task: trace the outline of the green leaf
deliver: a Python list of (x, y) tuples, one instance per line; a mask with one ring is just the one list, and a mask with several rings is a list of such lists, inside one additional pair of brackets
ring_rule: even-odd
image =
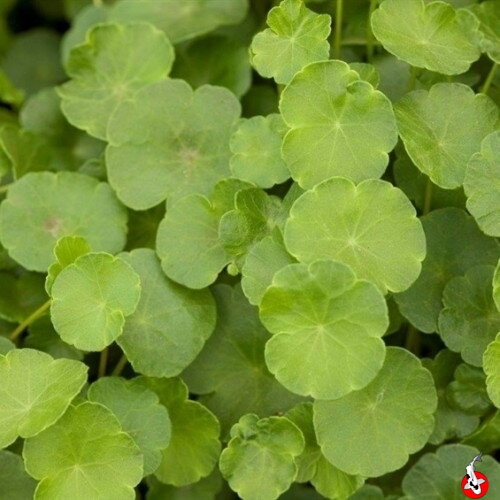
[(305, 445), (303, 436), (298, 427), (285, 417), (272, 417), (260, 419), (256, 414), (246, 414), (231, 429), (231, 440), (221, 455), (219, 465), (222, 475), (228, 482), (232, 490), (236, 492), (244, 500), (273, 500), (290, 487), (297, 474), (297, 467), (293, 459), (301, 454)]
[(146, 375), (160, 377), (171, 377), (177, 375), (194, 360), (203, 347), (204, 343), (214, 330), (216, 319), (215, 303), (209, 290), (189, 290), (169, 280), (162, 272), (160, 264), (152, 249), (138, 249), (126, 254), (120, 254), (121, 258), (130, 265), (139, 276), (141, 281), (141, 297), (135, 312), (127, 318), (121, 335), (117, 341), (131, 363), (135, 371)]
[(269, 78), (273, 78), (279, 84), (287, 84), (297, 72), (310, 63), (329, 59), (330, 46), (327, 40), (331, 30), (330, 26), (331, 20), (330, 16), (326, 14), (317, 14), (305, 7), (303, 0), (283, 0), (280, 5), (270, 10), (267, 16), (267, 22), (268, 28), (254, 36), (250, 49), (252, 64), (260, 75)]
[(499, 259), (495, 269), (492, 286), (493, 286), (493, 298), (497, 308), (500, 312), (500, 259)]
[(119, 421), (110, 410), (97, 403), (86, 402), (76, 406), (71, 406), (58, 422), (38, 435), (25, 441), (23, 452), (26, 469), (31, 476), (40, 480), (35, 493), (35, 500), (52, 500), (56, 498), (116, 498), (133, 500), (135, 496), (134, 488), (141, 480), (143, 473), (143, 456), (131, 437), (122, 431)]
[(448, 75), (453, 75), (463, 73), (468, 70), (472, 62), (476, 61), (480, 55), (480, 51), (478, 47), (478, 21), (468, 10), (456, 10), (451, 6), (443, 2), (432, 2), (426, 5), (423, 0), (384, 0), (372, 15), (371, 24), (374, 35), (382, 44), (386, 50), (412, 65)]
[(353, 62), (349, 64), (352, 70), (356, 71), (359, 75), (362, 80), (366, 81), (371, 84), (375, 88), (379, 87), (380, 80), (380, 76), (377, 70), (374, 65), (366, 63), (358, 62)]
[[(465, 497), (460, 487), (460, 479), (464, 476), (465, 468), (480, 451), (475, 448), (458, 444), (450, 444), (438, 448), (435, 453), (428, 453), (422, 456), (406, 474), (403, 480), (402, 487), (405, 494), (405, 499), (412, 500), (422, 500), (428, 498), (444, 498), (451, 500), (461, 500)], [(488, 493), (493, 498), (498, 495), (500, 478), (500, 465), (491, 456), (483, 456), (481, 462), (475, 464), (476, 470), (486, 475), (489, 481), (489, 489)], [(432, 495), (428, 494), (432, 490)]]
[(65, 342), (85, 351), (100, 351), (117, 339), (122, 333), (126, 317), (134, 312), (139, 302), (141, 289), (140, 278), (130, 265), (118, 258), (104, 253), (90, 253), (77, 258), (75, 262), (62, 270), (54, 282), (52, 289), (51, 319), (57, 332)]
[(496, 411), (490, 416), (492, 417), (486, 419), (477, 430), (462, 440), (462, 443), (467, 445), (474, 446), (484, 451), (485, 453), (494, 451), (500, 447), (500, 412)]
[(68, 121), (73, 125), (100, 139), (106, 139), (109, 119), (121, 101), (133, 97), (136, 92), (149, 84), (163, 79), (169, 74), (174, 58), (173, 48), (168, 39), (159, 30), (147, 23), (132, 23), (127, 25), (113, 24), (99, 25), (88, 32), (85, 42), (71, 51), (66, 67), (67, 71), (72, 80), (59, 87), (58, 91), (61, 98), (61, 108)]
[(500, 203), (498, 194), (500, 191), (500, 131), (496, 131), (485, 137), (481, 144), (481, 151), (474, 154), (469, 160), (464, 183), (464, 187), (467, 197), (467, 209), (473, 215), (482, 231), (491, 236), (500, 237)]
[(271, 114), (265, 117), (257, 116), (241, 122), (238, 128), (231, 138), (230, 147), (233, 154), (230, 161), (230, 168), (235, 177), (251, 182), (262, 188), (269, 188), (276, 184), (282, 183), (290, 177), (290, 173), (285, 163), (281, 157), (281, 144), (287, 128), (280, 114)]
[(333, 401), (314, 401), (314, 425), (318, 441), (325, 456), (333, 465), (350, 474), (359, 474), (366, 477), (376, 477), (398, 469), (408, 461), (409, 455), (419, 450), (424, 446), (432, 431), (434, 424), (433, 414), (438, 403), (431, 374), (424, 368), (416, 357), (401, 348), (389, 347), (383, 367), (374, 380), (366, 387)]
[(483, 368), (486, 375), (486, 384), (488, 395), (497, 408), (500, 408), (500, 332), (496, 337), (494, 341), (489, 344), (483, 356)]
[(62, 270), (75, 261), (79, 257), (91, 252), (91, 249), (86, 239), (80, 236), (64, 236), (58, 240), (54, 248), (54, 254), (56, 261), (49, 267), (45, 285), (46, 291), (50, 294), (53, 283)]
[(16, 349), (9, 352), (4, 356), (0, 354), (0, 378), (2, 382), (0, 389), (0, 448), (7, 446), (15, 441), (18, 436), (25, 438), (34, 436), (53, 424), (61, 417), (72, 400), (84, 385), (88, 368), (81, 362), (65, 359), (55, 360), (47, 354), (30, 349)]
[(478, 4), (474, 4), (470, 6), (471, 10), (479, 20), (480, 22), (479, 28), (483, 34), (482, 44), (482, 49), (487, 52), (489, 57), (498, 64), (500, 64), (500, 5), (497, 1), (489, 0)]
[(0, 354), (3, 355), (7, 354), (10, 351), (16, 348), (15, 344), (13, 343), (8, 339), (2, 336), (0, 336)]
[(389, 324), (386, 303), (380, 291), (374, 284), (364, 280), (358, 280), (350, 267), (338, 262), (323, 260), (309, 264), (291, 264), (276, 273), (270, 286), (265, 292), (259, 307), (261, 320), (268, 330), (274, 334), (266, 346), (266, 363), (279, 382), (293, 392), (319, 399), (336, 399), (364, 387), (373, 380), (381, 368), (385, 358), (385, 347), (381, 338)]
[(359, 476), (352, 476), (341, 471), (328, 462), (322, 454), (316, 439), (313, 423), (313, 408), (311, 403), (302, 403), (288, 411), (285, 416), (300, 428), (305, 440), (305, 447), (303, 452), (295, 459), (298, 469), (297, 482), (305, 482), (310, 481), (311, 483), (319, 493), (330, 499), (337, 500), (343, 500), (348, 498), (363, 485), (364, 479)]
[(471, 155), (479, 151), (484, 137), (494, 130), (498, 117), (498, 109), (492, 100), (484, 94), (475, 94), (469, 86), (456, 83), (437, 83), (429, 91), (421, 90), (412, 92), (401, 99), (395, 107), (399, 130), (407, 151), (414, 164), (436, 184), (444, 189), (455, 189), (463, 184), (468, 162)]
[(259, 305), (266, 290), (271, 283), (275, 273), (289, 264), (296, 263), (295, 259), (288, 253), (284, 245), (282, 234), (278, 231), (274, 231), (272, 235), (266, 237), (252, 246), (247, 255), (242, 270), (242, 276), (241, 283), (243, 291), (251, 304), (255, 305)]
[(296, 75), (282, 93), (280, 103), (280, 110), (287, 125), (291, 130), (285, 136), (282, 149), (283, 157), (289, 168), (293, 179), (304, 188), (310, 188), (319, 182), (335, 175), (344, 176), (356, 182), (371, 178), (381, 177), (388, 163), (388, 154), (394, 147), (397, 141), (397, 127), (391, 104), (387, 97), (375, 89), (367, 82), (360, 79), (358, 74), (343, 61), (329, 61), (310, 64)]
[(418, 278), (409, 289), (394, 296), (401, 313), (418, 329), (423, 332), (430, 333), (437, 331), (437, 323), (439, 314), (442, 308), (442, 295), (445, 285), (451, 278), (465, 274), (474, 265), (496, 265), (500, 252), (500, 248), (494, 240), (485, 236), (478, 228), (472, 217), (468, 216), (463, 210), (451, 207), (436, 210), (421, 218), (427, 241), (427, 256), (423, 263), (421, 272)]
[(157, 469), (161, 461), (161, 450), (168, 446), (170, 439), (170, 421), (167, 409), (160, 404), (157, 395), (152, 391), (132, 381), (117, 377), (102, 377), (92, 384), (88, 391), (88, 397), (90, 401), (102, 404), (112, 411), (119, 421), (123, 430), (131, 436), (144, 456), (144, 475), (149, 475)]
[[(367, 279), (377, 284), (384, 294), (388, 291), (399, 292), (408, 288), (417, 278), (421, 269), (421, 262), (425, 256), (425, 238), (423, 229), (410, 202), (402, 192), (385, 181), (377, 180), (367, 180), (357, 186), (347, 179), (333, 178), (324, 182), (302, 195), (293, 205), (285, 227), (284, 240), (288, 251), (301, 262), (309, 263), (318, 259), (329, 258), (343, 262), (351, 266), (358, 278)], [(334, 206), (330, 200), (335, 200)]]
[(136, 92), (132, 100), (122, 101), (111, 119), (108, 130), (109, 145), (106, 151), (106, 159), (110, 183), (121, 200), (128, 206), (136, 210), (151, 208), (167, 198), (171, 202), (189, 194), (209, 195), (217, 182), (229, 175), (229, 139), (233, 131), (240, 113), (240, 104), (232, 93), (225, 88), (204, 85), (193, 92), (190, 86), (182, 80), (166, 80), (148, 86)]
[(36, 481), (29, 476), (25, 471), (23, 461), (21, 457), (9, 451), (2, 450), (0, 453), (0, 497), (4, 500), (29, 500), (33, 499), (33, 495), (36, 487)]
[(500, 328), (500, 312), (496, 309), (491, 292), (491, 286), (494, 270), (492, 266), (483, 266), (471, 267), (464, 275), (453, 278), (446, 285), (443, 292), (443, 308), (439, 315), (438, 328), (441, 337), (449, 349), (460, 353), (464, 361), (475, 366), (482, 366), (482, 360), (483, 354), (488, 344), (493, 341)]
[(221, 423), (223, 438), (230, 428), (243, 415), (253, 410), (262, 416), (269, 416), (286, 410), (301, 399), (288, 391), (276, 381), (267, 368), (264, 359), (264, 347), (269, 335), (258, 319), (257, 310), (246, 301), (239, 287), (232, 288), (222, 284), (214, 286), (213, 291), (217, 302), (218, 319), (216, 328), (198, 357), (182, 374), (192, 392), (200, 394), (199, 401), (204, 404), (217, 415)]
[(168, 447), (162, 451), (162, 461), (159, 467), (155, 472), (155, 476), (163, 483), (179, 487), (194, 483), (209, 475), (215, 467), (220, 453), (221, 445), (219, 439), (220, 427), (216, 418), (209, 410), (199, 403), (187, 399), (188, 393), (187, 387), (179, 378), (150, 378), (142, 376), (135, 380), (139, 383), (155, 392), (163, 405), (167, 407), (171, 422), (171, 438)]
[(24, 99), (24, 92), (16, 88), (2, 69), (0, 69), (0, 101), (7, 104), (11, 105), (14, 107), (19, 107), (22, 103)]
[(121, 250), (125, 243), (127, 216), (125, 209), (120, 205), (108, 184), (100, 182), (86, 175), (70, 172), (51, 173), (47, 172), (27, 174), (9, 188), (6, 198), (0, 206), (0, 240), (12, 258), (28, 269), (44, 273), (53, 261), (53, 247), (62, 236), (76, 235), (84, 237), (95, 251), (103, 251), (115, 253)]

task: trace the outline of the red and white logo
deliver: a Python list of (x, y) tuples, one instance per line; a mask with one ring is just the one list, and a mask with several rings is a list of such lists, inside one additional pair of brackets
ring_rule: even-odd
[(478, 454), (466, 468), (466, 475), (463, 477), (461, 485), (463, 493), (469, 498), (473, 498), (475, 499), (482, 498), (488, 492), (489, 485), (487, 477), (479, 471), (475, 472), (475, 462), (481, 462), (482, 453)]

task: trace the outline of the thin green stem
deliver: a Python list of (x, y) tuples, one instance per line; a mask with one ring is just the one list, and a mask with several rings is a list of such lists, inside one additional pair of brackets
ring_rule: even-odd
[(127, 356), (123, 355), (122, 356), (115, 367), (111, 373), (112, 376), (116, 376), (120, 375), (123, 370), (128, 362)]
[(411, 324), (409, 324), (407, 331), (406, 337), (405, 348), (411, 352), (418, 355), (420, 348), (420, 334), (416, 328)]
[(487, 94), (492, 83), (494, 79), (495, 75), (498, 65), (497, 63), (493, 63), (493, 64), (482, 87), (481, 88), (480, 92), (486, 94)]
[(109, 352), (108, 348), (106, 347), (102, 352), (101, 350), (100, 357), (98, 371), (98, 376), (99, 378), (104, 377), (106, 373), (106, 369), (108, 360)]
[(46, 302), (24, 320), (10, 333), (9, 338), (10, 340), (15, 341), (25, 329), (30, 325), (37, 319), (45, 313), (51, 304), (51, 299)]
[(366, 30), (366, 42), (367, 60), (370, 64), (372, 62), (374, 53), (374, 46), (375, 40), (371, 26), (371, 20), (372, 14), (375, 9), (377, 4), (377, 0), (370, 0), (369, 11)]
[(335, 28), (334, 37), (334, 59), (340, 59), (341, 55), (342, 30), (343, 5), (343, 0), (336, 0)]
[(432, 190), (433, 184), (429, 177), (427, 179), (425, 189), (424, 199), (423, 214), (424, 215), (428, 214), (430, 212), (432, 203)]
[(6, 192), (7, 192), (7, 191), (11, 185), (12, 184), (5, 184), (7, 185), (0, 186), (0, 194), (2, 194)]

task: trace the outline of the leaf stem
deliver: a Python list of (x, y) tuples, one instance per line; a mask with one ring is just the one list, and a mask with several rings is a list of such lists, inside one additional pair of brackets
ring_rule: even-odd
[(112, 376), (116, 376), (120, 375), (123, 370), (128, 362), (128, 360), (124, 353), (122, 356), (111, 373)]
[(420, 348), (420, 335), (417, 329), (410, 323), (407, 330), (406, 340), (405, 344), (405, 348), (411, 352), (418, 355)]
[(334, 59), (340, 59), (341, 53), (342, 29), (343, 4), (343, 0), (336, 0), (335, 28), (334, 37)]
[(104, 377), (106, 373), (107, 361), (108, 363), (109, 350), (107, 346), (105, 349), (101, 351), (100, 356), (98, 371), (98, 378)]
[(482, 93), (487, 94), (492, 83), (494, 79), (495, 75), (498, 65), (496, 62), (494, 62), (480, 91)]
[(377, 0), (370, 0), (369, 10), (367, 23), (366, 30), (366, 42), (367, 60), (370, 64), (372, 62), (374, 53), (374, 44), (375, 40), (371, 26), (371, 18), (372, 14), (375, 9), (377, 4)]
[(15, 341), (25, 329), (46, 312), (46, 311), (50, 306), (52, 301), (50, 299), (47, 301), (19, 324), (10, 334), (9, 337), (10, 340)]
[(423, 214), (424, 215), (425, 215), (430, 212), (431, 208), (432, 200), (432, 190), (433, 184), (429, 177), (428, 177), (426, 182), (424, 199)]

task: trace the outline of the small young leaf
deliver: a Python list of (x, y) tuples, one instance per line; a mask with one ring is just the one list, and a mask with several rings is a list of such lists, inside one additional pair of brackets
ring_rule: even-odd
[(314, 425), (318, 441), (325, 456), (330, 462), (344, 472), (365, 476), (374, 477), (396, 470), (407, 462), (409, 454), (414, 453), (423, 447), (431, 434), (434, 424), (433, 414), (437, 405), (436, 393), (431, 375), (414, 355), (401, 348), (389, 347), (383, 367), (374, 380), (362, 390), (352, 392), (341, 398), (333, 401), (314, 401)]
[(377, 284), (384, 294), (388, 291), (398, 292), (407, 289), (417, 278), (421, 269), (421, 262), (425, 256), (425, 236), (420, 222), (417, 218), (414, 207), (402, 192), (385, 181), (377, 180), (367, 180), (356, 186), (347, 179), (338, 177), (325, 181), (303, 195), (293, 204), (288, 221), (285, 226), (284, 239), (288, 251), (301, 262), (309, 263), (319, 259), (329, 258), (343, 262), (351, 266), (358, 278), (367, 279)]
[(304, 188), (310, 188), (319, 182), (333, 176), (344, 176), (356, 182), (371, 178), (381, 177), (388, 163), (388, 154), (397, 143), (397, 127), (391, 104), (386, 96), (372, 87), (369, 83), (360, 79), (358, 74), (343, 61), (328, 61), (310, 64), (296, 75), (282, 93), (280, 104), (280, 110), (286, 123), (291, 129), (285, 136), (282, 149), (283, 157), (289, 168), (293, 179)]
[(131, 437), (123, 431), (118, 420), (109, 409), (97, 403), (86, 402), (76, 406), (70, 406), (62, 418), (55, 424), (36, 436), (28, 439), (24, 442), (23, 455), (26, 469), (31, 476), (40, 480), (35, 493), (35, 500), (52, 500), (56, 498), (119, 498), (125, 500), (133, 500), (135, 496), (134, 488), (141, 480), (143, 473), (143, 455)]
[(478, 30), (479, 22), (470, 12), (463, 9), (457, 11), (450, 5), (440, 1), (431, 2), (427, 4), (422, 0), (384, 0), (372, 15), (371, 24), (375, 36), (382, 44), (386, 50), (412, 65), (448, 75), (460, 74), (468, 70), (472, 62), (476, 61), (480, 55), (480, 51), (478, 47)]
[(125, 243), (127, 216), (125, 209), (120, 205), (108, 184), (100, 182), (86, 175), (70, 172), (60, 172), (56, 174), (47, 172), (27, 174), (9, 188), (6, 199), (0, 204), (0, 240), (12, 258), (28, 269), (43, 272), (53, 263), (53, 247), (62, 236), (77, 235), (85, 238), (94, 251), (103, 251), (115, 253), (121, 250)]
[(119, 421), (123, 430), (131, 436), (144, 456), (144, 475), (149, 475), (157, 469), (161, 461), (161, 450), (168, 446), (170, 439), (170, 421), (167, 409), (159, 403), (157, 395), (152, 391), (132, 381), (117, 377), (101, 377), (91, 385), (88, 391), (88, 399), (93, 402), (102, 404), (112, 411)]
[(317, 14), (305, 7), (303, 0), (283, 0), (280, 5), (270, 10), (267, 17), (268, 28), (254, 36), (250, 49), (252, 62), (258, 73), (265, 77), (272, 78), (279, 84), (287, 84), (298, 71), (308, 64), (313, 62), (327, 60), (329, 56), (330, 47), (327, 39), (330, 33), (331, 16), (324, 14)]
[(127, 25), (113, 24), (98, 25), (87, 33), (86, 41), (72, 50), (66, 65), (68, 74), (73, 79), (59, 87), (58, 92), (62, 100), (61, 108), (68, 121), (73, 125), (100, 139), (106, 139), (109, 119), (122, 100), (133, 97), (136, 91), (149, 84), (163, 79), (169, 74), (174, 58), (173, 47), (164, 34), (148, 23), (132, 23)]
[(380, 291), (373, 283), (357, 279), (351, 268), (339, 262), (324, 260), (309, 264), (292, 264), (278, 271), (264, 294), (260, 306), (260, 317), (266, 328), (274, 334), (266, 346), (266, 363), (270, 370), (283, 385), (293, 392), (321, 399), (336, 399), (364, 387), (373, 380), (381, 368), (385, 358), (385, 347), (381, 338), (389, 324), (386, 302)]
[(90, 253), (80, 257), (60, 272), (52, 287), (51, 319), (57, 332), (65, 342), (85, 351), (100, 351), (117, 339), (122, 333), (126, 315), (130, 316), (135, 310), (139, 302), (141, 288), (139, 275), (126, 263), (120, 259), (104, 253)]
[(0, 389), (0, 449), (10, 444), (19, 436), (26, 438), (34, 436), (53, 424), (59, 419), (86, 382), (87, 366), (77, 361), (63, 359), (55, 360), (47, 354), (31, 349), (16, 349), (8, 352), (5, 356), (0, 355), (0, 378), (2, 382)]
[(260, 419), (256, 414), (246, 414), (231, 429), (231, 440), (221, 455), (219, 465), (222, 475), (228, 482), (232, 490), (236, 492), (244, 500), (273, 500), (288, 489), (296, 477), (297, 469), (294, 459), (302, 453), (305, 444), (303, 435), (298, 427), (285, 417), (272, 417)]
[(3, 449), (0, 453), (0, 497), (4, 500), (32, 500), (36, 486), (36, 481), (27, 474), (25, 470), (22, 458), (18, 455)]

